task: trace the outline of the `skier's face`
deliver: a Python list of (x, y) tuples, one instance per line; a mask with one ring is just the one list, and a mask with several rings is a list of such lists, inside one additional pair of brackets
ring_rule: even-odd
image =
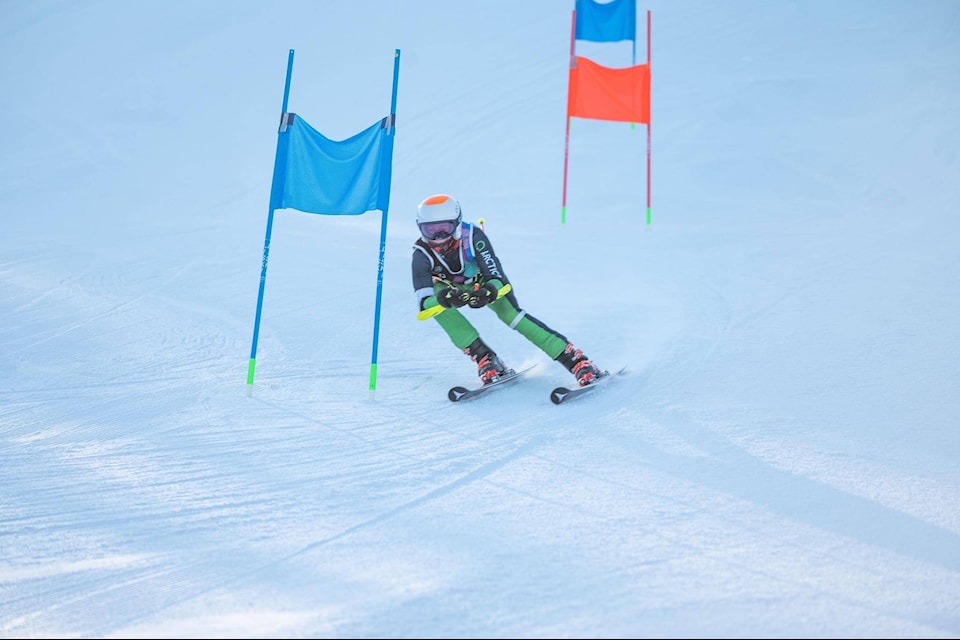
[(432, 249), (441, 254), (449, 254), (455, 252), (459, 246), (459, 239), (456, 239), (452, 236), (448, 236), (441, 240), (434, 241), (433, 239), (428, 242)]

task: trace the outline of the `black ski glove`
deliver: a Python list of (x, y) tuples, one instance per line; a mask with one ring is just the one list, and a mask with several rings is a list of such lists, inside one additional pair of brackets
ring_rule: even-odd
[(466, 291), (462, 291), (455, 287), (451, 286), (438, 292), (436, 295), (438, 302), (443, 308), (458, 308), (467, 304), (470, 293)]
[(467, 303), (472, 308), (480, 308), (497, 299), (498, 293), (498, 288), (489, 282), (469, 292)]

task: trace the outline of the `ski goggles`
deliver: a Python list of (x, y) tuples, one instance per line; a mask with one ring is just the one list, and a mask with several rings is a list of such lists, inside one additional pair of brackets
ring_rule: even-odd
[(453, 236), (457, 226), (456, 221), (441, 221), (437, 222), (426, 222), (419, 225), (420, 230), (423, 237), (428, 240), (441, 240)]

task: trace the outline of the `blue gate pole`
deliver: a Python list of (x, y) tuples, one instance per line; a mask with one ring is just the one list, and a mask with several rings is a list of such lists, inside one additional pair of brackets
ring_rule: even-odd
[(267, 220), (258, 296), (250, 356), (247, 374), (247, 394), (251, 395), (256, 362), (256, 356), (267, 270), (270, 243), (274, 214), (273, 204), (276, 186), (276, 170), (280, 159), (281, 145), (281, 137), (284, 133), (294, 56), (294, 51), (292, 48), (289, 52), (282, 107), (280, 128), (278, 132), (278, 137), (274, 168), (274, 177), (272, 181), (269, 210)]
[[(383, 274), (389, 201), (389, 184), (387, 184), (388, 194), (388, 204), (384, 207), (382, 214), (377, 282), (373, 339), (369, 385), (370, 400), (374, 398), (376, 387), (377, 373), (378, 341), (380, 321), (383, 281)], [(395, 135), (396, 129), (396, 109), (400, 53), (400, 49), (395, 49), (395, 55), (391, 103), (389, 119), (391, 123), (391, 129), (387, 135)], [(392, 175), (392, 151), (393, 147), (392, 142), (390, 146), (391, 156), (391, 163), (390, 172)]]

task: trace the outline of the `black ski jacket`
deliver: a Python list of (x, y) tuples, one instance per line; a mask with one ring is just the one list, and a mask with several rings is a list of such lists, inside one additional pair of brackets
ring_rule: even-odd
[[(440, 254), (433, 250), (421, 237), (414, 243), (412, 261), (412, 281), (419, 309), (423, 310), (425, 301), (434, 294), (434, 283), (441, 282), (451, 285), (464, 285), (483, 284), (494, 281), (499, 281), (493, 283), (498, 289), (509, 282), (486, 233), (480, 228), (465, 222), (461, 222), (461, 237), (455, 248), (448, 254)], [(516, 307), (516, 302), (512, 290), (507, 296)]]

